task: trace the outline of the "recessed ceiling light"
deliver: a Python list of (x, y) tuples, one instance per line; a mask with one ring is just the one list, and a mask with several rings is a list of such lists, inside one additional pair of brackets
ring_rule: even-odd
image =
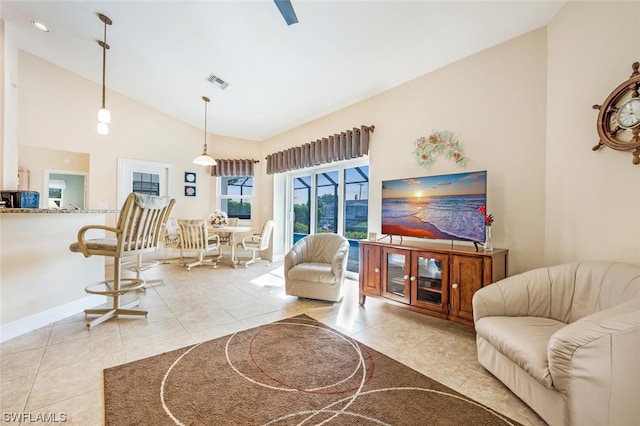
[(48, 27), (40, 22), (36, 21), (31, 21), (31, 24), (36, 28), (44, 32), (49, 32), (49, 31)]

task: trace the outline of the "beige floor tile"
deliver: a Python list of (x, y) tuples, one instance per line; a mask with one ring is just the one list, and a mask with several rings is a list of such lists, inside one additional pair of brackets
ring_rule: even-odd
[(350, 315), (350, 313), (338, 311), (338, 312), (327, 316), (315, 317), (315, 319), (337, 330), (346, 335), (353, 336), (367, 328), (365, 325), (360, 323), (355, 320), (355, 315)]
[(39, 369), (42, 358), (45, 351), (46, 347), (40, 347), (38, 348), (25, 350), (20, 352), (16, 352), (4, 354), (0, 357), (0, 383), (3, 384), (21, 377), (36, 375)]
[(250, 328), (242, 322), (236, 321), (235, 322), (213, 327), (212, 328), (204, 329), (190, 334), (198, 343), (203, 342), (232, 334), (245, 329)]
[(216, 310), (198, 310), (194, 309), (186, 313), (179, 316), (179, 321), (186, 330), (190, 333), (196, 332), (210, 328), (232, 323), (237, 322), (236, 318), (225, 310), (221, 308), (217, 308)]
[(34, 383), (26, 408), (27, 411), (38, 411), (55, 403), (79, 396), (91, 391), (102, 391), (102, 370), (125, 362), (123, 353), (119, 353), (106, 358), (81, 362), (39, 372)]
[(54, 324), (49, 343), (50, 345), (80, 339), (87, 339), (101, 334), (118, 333), (118, 327), (115, 320), (110, 320), (103, 323), (98, 327), (90, 329), (87, 327), (87, 323), (94, 317), (88, 317), (85, 320), (85, 315), (83, 314), (79, 316), (75, 316), (76, 320), (69, 322), (62, 322)]
[(0, 411), (3, 413), (23, 412), (35, 378), (35, 374), (28, 376), (22, 376), (11, 380), (3, 381), (0, 387)]
[(52, 326), (48, 326), (35, 330), (7, 341), (0, 346), (0, 357), (9, 354), (42, 347), (46, 346), (49, 340), (51, 333)]
[(119, 325), (122, 344), (125, 349), (140, 346), (151, 343), (168, 339), (176, 336), (188, 334), (187, 331), (176, 318), (160, 321), (150, 322), (145, 319), (128, 319), (118, 318), (117, 320)]
[(260, 315), (259, 315), (240, 321), (247, 329), (250, 328), (271, 323), (277, 321), (285, 319), (291, 317), (280, 311), (275, 311)]
[(529, 408), (504, 385), (487, 371), (482, 368), (468, 375), (468, 379), (457, 388), (458, 391), (495, 410), (500, 412), (513, 419), (526, 425), (539, 426), (543, 426), (547, 424)]
[(103, 414), (103, 394), (102, 390), (94, 390), (71, 398), (42, 407), (30, 413), (32, 417), (39, 415), (54, 415), (54, 419), (59, 421), (43, 422), (51, 424), (60, 424), (78, 426), (99, 425), (104, 423)]
[(257, 299), (249, 300), (240, 301), (224, 307), (225, 310), (235, 318), (240, 321), (261, 315), (277, 312), (275, 308)]
[(97, 334), (91, 333), (95, 330), (84, 330), (85, 337), (80, 338), (60, 343), (49, 345), (44, 354), (40, 367), (41, 371), (52, 369), (87, 361), (90, 362), (108, 363), (114, 356), (123, 355), (123, 349), (119, 331), (115, 328), (113, 331)]
[(185, 334), (164, 340), (156, 341), (139, 346), (127, 348), (124, 350), (126, 362), (131, 362), (133, 361), (178, 349), (198, 343), (198, 340), (189, 334)]

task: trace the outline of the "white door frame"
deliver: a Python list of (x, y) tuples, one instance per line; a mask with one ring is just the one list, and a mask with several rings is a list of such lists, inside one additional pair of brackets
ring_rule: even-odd
[(165, 196), (173, 196), (174, 166), (172, 163), (157, 162), (152, 161), (118, 158), (118, 166), (117, 205), (117, 209), (121, 208), (128, 194), (132, 192), (132, 178), (133, 172), (139, 172), (156, 174), (160, 175), (160, 195)]

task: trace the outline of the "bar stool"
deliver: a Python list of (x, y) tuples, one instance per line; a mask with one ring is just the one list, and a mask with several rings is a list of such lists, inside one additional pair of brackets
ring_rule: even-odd
[[(127, 198), (120, 213), (116, 227), (111, 227), (103, 225), (88, 225), (81, 228), (78, 233), (78, 241), (71, 244), (69, 249), (73, 252), (81, 252), (86, 258), (94, 255), (114, 257), (114, 279), (106, 280), (88, 285), (84, 290), (88, 293), (109, 296), (113, 298), (112, 308), (85, 309), (85, 315), (98, 315), (100, 316), (86, 325), (91, 328), (111, 318), (123, 315), (147, 316), (148, 311), (137, 309), (130, 309), (140, 304), (139, 300), (124, 305), (120, 305), (120, 297), (128, 292), (140, 289), (145, 286), (145, 281), (139, 277), (133, 278), (121, 278), (122, 258), (129, 256), (136, 256), (156, 251), (159, 246), (160, 239), (170, 213), (176, 201), (168, 197), (163, 197), (132, 193)], [(115, 234), (114, 238), (85, 239), (85, 232), (94, 229), (102, 230)]]

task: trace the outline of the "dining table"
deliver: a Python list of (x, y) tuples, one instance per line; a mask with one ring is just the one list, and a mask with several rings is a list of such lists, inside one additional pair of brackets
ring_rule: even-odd
[(234, 268), (237, 268), (238, 260), (235, 256), (236, 240), (236, 234), (249, 233), (255, 230), (250, 226), (221, 226), (223, 227), (208, 226), (208, 231), (214, 233), (228, 233), (229, 235), (230, 255), (231, 259), (231, 263)]

